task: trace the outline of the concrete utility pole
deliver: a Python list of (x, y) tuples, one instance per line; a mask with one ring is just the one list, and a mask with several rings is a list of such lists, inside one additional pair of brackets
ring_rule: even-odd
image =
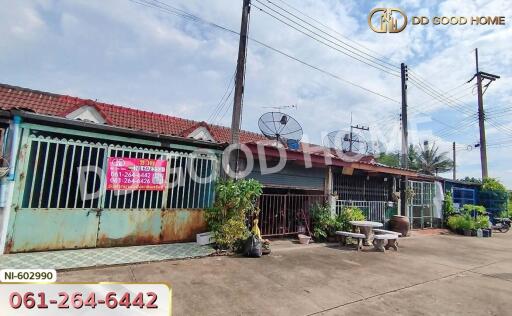
[(452, 143), (453, 155), (453, 180), (456, 180), (456, 143), (454, 142)]
[[(483, 104), (483, 96), (482, 79), (487, 79), (493, 81), (500, 78), (499, 76), (479, 71), (478, 50), (476, 47), (475, 51), (476, 67), (476, 73), (470, 81), (472, 81), (476, 76), (477, 80), (478, 102), (478, 114), (480, 137), (480, 153), (481, 163), (482, 179), (488, 178), (488, 172), (486, 144), (485, 125), (485, 116)], [(491, 83), (489, 82), (486, 87)]]
[(408, 168), (408, 128), (407, 105), (407, 79), (408, 81), (407, 67), (403, 62), (401, 65), (401, 86), (402, 106), (401, 110), (402, 130), (402, 164), (401, 164), (403, 168)]
[[(408, 128), (407, 105), (407, 82), (408, 78), (407, 67), (403, 62), (401, 65), (401, 82), (402, 104), (401, 114), (402, 136), (402, 155), (401, 164), (402, 168), (408, 168)], [(408, 183), (408, 176), (403, 176), (401, 180), (400, 191), (400, 195), (401, 205), (400, 207), (402, 215), (407, 215), (407, 203), (406, 190)]]
[[(240, 144), (240, 134), (242, 110), (242, 105), (244, 89), (247, 45), (248, 39), (247, 33), (248, 33), (250, 6), (251, 0), (243, 0), (243, 6), (241, 24), (239, 46), (235, 82), (235, 87), (233, 108), (231, 130), (231, 144)], [(230, 163), (230, 168), (236, 172), (238, 172), (238, 165), (239, 151), (235, 150), (231, 152)]]
[(359, 138), (355, 139), (354, 138), (353, 129), (355, 129), (365, 131), (369, 131), (369, 127), (361, 126), (358, 125), (358, 124), (354, 126), (352, 122), (352, 112), (351, 115), (350, 129), (349, 140), (349, 152), (352, 152), (353, 150), (353, 144), (356, 143), (362, 143), (365, 141), (361, 141)]

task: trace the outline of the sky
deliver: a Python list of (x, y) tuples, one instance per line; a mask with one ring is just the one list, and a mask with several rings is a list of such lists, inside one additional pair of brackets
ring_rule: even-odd
[[(282, 111), (294, 117), (303, 127), (305, 141), (321, 144), (328, 132), (347, 129), (350, 123), (369, 126), (372, 136), (385, 144), (386, 150), (391, 152), (400, 148), (400, 78), (391, 74), (402, 62), (408, 65), (410, 77), (408, 88), (409, 122), (409, 142), (417, 146), (425, 141), (434, 142), (451, 157), (452, 141), (457, 143), (457, 177), (481, 177), (479, 151), (474, 145), (478, 143), (477, 100), (474, 82), (466, 83), (475, 73), (475, 48), (479, 49), (480, 70), (502, 76), (490, 85), (484, 96), (488, 150), (489, 174), (512, 188), (512, 166), (508, 163), (512, 152), (512, 97), (510, 92), (512, 69), (512, 5), (506, 0), (441, 1), (279, 0), (254, 0), (250, 18), (250, 37), (326, 71), (338, 78), (309, 67), (252, 41), (248, 45), (242, 129), (258, 132), (258, 118), (267, 111)], [(0, 0), (0, 82), (34, 89), (75, 96), (196, 120), (230, 126), (233, 97), (231, 92), (238, 50), (238, 35), (161, 10), (128, 0), (36, 0), (16, 1)], [(369, 10), (377, 7), (401, 8), (409, 16), (505, 16), (506, 25), (493, 26), (457, 25), (409, 25), (400, 33), (390, 34), (374, 33), (367, 22)], [(158, 0), (236, 32), (240, 29), (242, 0)], [(280, 16), (267, 7), (283, 13), (275, 4), (318, 28), (308, 27), (322, 36), (329, 47), (318, 42), (277, 20)], [(391, 71), (385, 72), (343, 54), (349, 49), (363, 57), (386, 62)], [(360, 87), (376, 92), (387, 98), (365, 91)], [(321, 25), (302, 14), (320, 21)]]

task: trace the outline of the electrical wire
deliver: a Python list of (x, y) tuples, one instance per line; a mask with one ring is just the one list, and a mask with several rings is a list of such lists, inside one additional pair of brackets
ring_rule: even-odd
[[(384, 66), (377, 64), (378, 66), (375, 65), (373, 61), (367, 59), (365, 60), (354, 56), (348, 53), (347, 52), (344, 47), (329, 39), (323, 36), (316, 32), (312, 31), (296, 22), (286, 17), (283, 17), (305, 29), (309, 32), (317, 36), (317, 37), (311, 35), (307, 33), (287, 22), (271, 13), (268, 12), (254, 4), (251, 6), (258, 9), (262, 12), (282, 23), (300, 33), (342, 54), (360, 62), (388, 74), (399, 78), (401, 76), (397, 73), (391, 71), (396, 71), (396, 70), (384, 65)], [(335, 47), (317, 38), (318, 37), (336, 46)], [(359, 54), (349, 51), (357, 56)]]
[(225, 91), (221, 98), (208, 117), (207, 121), (209, 122), (213, 122), (214, 120), (218, 115), (221, 110), (222, 107), (226, 104), (226, 100), (229, 98), (228, 94), (232, 86), (234, 87), (235, 78), (236, 74), (236, 70), (232, 76), (231, 76)]
[[(295, 61), (301, 64), (347, 84), (358, 88), (365, 91), (394, 103), (400, 104), (400, 101), (397, 100), (380, 93), (372, 90), (361, 85), (346, 79), (341, 76), (328, 71), (296, 57), (292, 55), (251, 37), (247, 37), (252, 41), (272, 51)], [(239, 36), (239, 32), (230, 29), (213, 22), (209, 21), (187, 12), (173, 7), (167, 4), (164, 7), (153, 2), (147, 2), (150, 0), (127, 0), (147, 7), (154, 8), (164, 12), (179, 16), (194, 22), (211, 26)], [(153, 0), (159, 3), (163, 3), (162, 1)]]
[[(369, 61), (377, 64), (392, 71), (399, 71), (400, 67), (394, 64), (388, 62), (365, 52), (352, 45), (349, 44), (343, 41), (322, 29), (312, 24), (271, 1), (267, 0), (266, 2), (270, 3), (275, 7), (291, 16), (296, 19), (322, 33), (340, 43), (343, 45), (343, 48), (358, 56), (363, 58)], [(281, 16), (289, 20), (315, 34), (311, 29), (305, 27), (299, 23), (275, 10), (259, 0), (253, 0), (264, 6), (268, 9)]]
[[(382, 54), (371, 49), (365, 46), (327, 25), (315, 18), (302, 11), (283, 0), (278, 0), (279, 2), (298, 13), (303, 16), (323, 27), (329, 30), (343, 38), (348, 41), (364, 49), (369, 52), (378, 56), (380, 60), (386, 63), (383, 59), (394, 62), (394, 63), (399, 64), (400, 62), (393, 59), (387, 56), (382, 55)], [(393, 66), (392, 62), (388, 64)], [(358, 48), (353, 47), (356, 49)], [(267, 1), (270, 2), (272, 1)]]
[(415, 79), (411, 77), (409, 77), (409, 82), (410, 82), (426, 94), (430, 96), (438, 101), (443, 104), (445, 104), (450, 107), (467, 115), (469, 115), (473, 114), (472, 112), (463, 107), (462, 107), (455, 102), (447, 98), (438, 92), (431, 89), (420, 83)]

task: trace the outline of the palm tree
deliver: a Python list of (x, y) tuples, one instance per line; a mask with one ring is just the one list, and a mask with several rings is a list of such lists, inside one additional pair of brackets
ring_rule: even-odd
[(448, 152), (439, 152), (439, 147), (435, 143), (435, 142), (429, 145), (428, 141), (424, 141), (424, 146), (418, 146), (417, 159), (417, 166), (419, 171), (431, 175), (435, 175), (439, 172), (440, 173), (451, 171), (453, 167), (453, 161), (447, 157)]

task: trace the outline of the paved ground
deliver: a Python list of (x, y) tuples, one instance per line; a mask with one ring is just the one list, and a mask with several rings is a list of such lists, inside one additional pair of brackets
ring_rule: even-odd
[(64, 269), (71, 269), (111, 265), (130, 264), (188, 258), (205, 257), (210, 255), (216, 251), (211, 246), (201, 246), (194, 242), (188, 243), (180, 243), (156, 245), (151, 245), (124, 247), (102, 248), (68, 250), (10, 254), (0, 256), (0, 269), (9, 268), (16, 268), (20, 269), (25, 268), (37, 269), (52, 268), (59, 270)]
[(235, 257), (215, 257), (66, 272), (59, 274), (58, 281), (65, 282), (111, 281), (166, 282), (172, 285), (174, 315), (391, 315), (512, 315), (512, 232), (485, 239), (452, 235), (416, 236), (400, 240), (400, 252), (376, 253), (371, 251), (359, 252), (350, 249), (317, 245), (304, 246), (294, 245), (290, 247), (282, 244), (271, 255), (258, 259)]

